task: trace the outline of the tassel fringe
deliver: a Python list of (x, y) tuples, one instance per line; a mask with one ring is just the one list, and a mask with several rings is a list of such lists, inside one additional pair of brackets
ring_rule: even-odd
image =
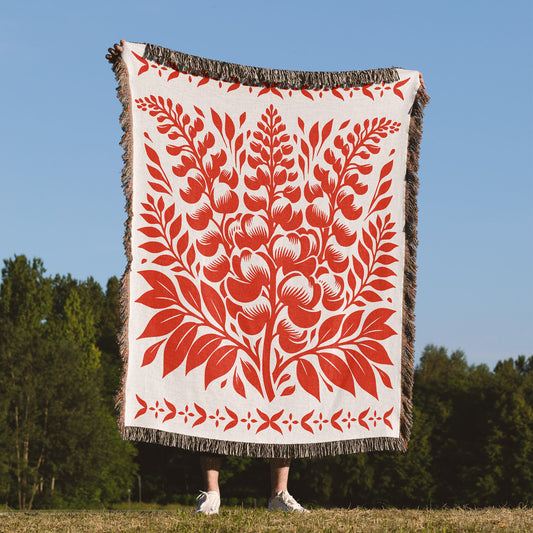
[(194, 451), (212, 454), (246, 456), (268, 458), (289, 458), (322, 457), (333, 455), (350, 454), (375, 451), (403, 451), (403, 444), (399, 439), (390, 437), (382, 437), (319, 443), (293, 444), (264, 444), (215, 440), (166, 432), (149, 428), (133, 427), (127, 426), (123, 432), (123, 437), (128, 440), (147, 442), (168, 446), (173, 446)]
[(422, 133), (422, 124), (424, 110), (429, 101), (429, 97), (420, 85), (411, 110), (411, 117), (409, 131), (405, 184), (405, 211), (406, 215), (405, 228), (406, 244), (405, 251), (403, 309), (402, 353), (402, 400), (400, 418), (400, 439), (402, 444), (401, 451), (406, 451), (411, 432), (413, 421), (413, 412), (412, 395), (414, 375), (415, 307), (416, 285), (416, 274), (417, 270), (416, 259), (418, 240), (417, 232), (418, 216), (417, 193), (418, 195), (419, 182), (417, 174), (419, 166), (419, 152)]
[(390, 83), (400, 80), (396, 68), (387, 68), (357, 71), (321, 72), (298, 71), (271, 69), (241, 65), (203, 58), (183, 53), (147, 43), (144, 54), (144, 58), (179, 71), (201, 76), (207, 76), (213, 79), (253, 86), (273, 86), (286, 89), (332, 89), (340, 87), (351, 87), (367, 85), (378, 83)]
[(125, 437), (124, 407), (125, 403), (125, 391), (128, 361), (128, 322), (129, 300), (129, 281), (132, 257), (131, 249), (132, 189), (132, 175), (133, 153), (131, 122), (131, 106), (128, 73), (123, 59), (119, 57), (114, 60), (112, 67), (118, 83), (117, 96), (123, 107), (120, 117), (120, 122), (123, 133), (120, 144), (123, 149), (123, 155), (124, 167), (122, 171), (122, 186), (126, 202), (125, 208), (127, 215), (125, 226), (125, 232), (123, 241), (127, 262), (120, 284), (120, 308), (121, 328), (118, 335), (118, 340), (121, 357), (123, 362), (120, 388), (115, 398), (115, 405), (118, 411), (118, 425), (124, 439)]

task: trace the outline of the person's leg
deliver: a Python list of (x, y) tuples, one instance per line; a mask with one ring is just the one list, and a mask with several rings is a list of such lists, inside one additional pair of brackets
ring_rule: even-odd
[(271, 497), (275, 497), (280, 491), (288, 491), (288, 480), (291, 458), (275, 458), (270, 460), (271, 488)]
[(202, 454), (200, 459), (205, 488), (205, 491), (200, 491), (196, 513), (201, 514), (217, 514), (220, 506), (220, 492), (218, 482), (222, 457), (218, 455)]
[(208, 492), (215, 491), (220, 493), (218, 481), (222, 457), (219, 455), (213, 455), (203, 454), (201, 457), (201, 466), (205, 489)]
[(271, 484), (271, 496), (268, 507), (269, 511), (283, 511), (309, 513), (288, 493), (288, 479), (291, 459), (287, 458), (276, 458), (270, 460)]

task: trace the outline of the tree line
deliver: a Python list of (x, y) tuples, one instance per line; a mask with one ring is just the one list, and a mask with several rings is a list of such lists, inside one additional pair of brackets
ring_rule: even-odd
[[(98, 507), (130, 499), (161, 503), (179, 502), (192, 504), (201, 484), (198, 455), (184, 450), (122, 440), (117, 429), (114, 397), (119, 385), (121, 362), (116, 338), (119, 327), (119, 280), (110, 278), (104, 290), (92, 277), (82, 282), (67, 276), (47, 276), (41, 260), (17, 256), (4, 261), (0, 290), (0, 501), (9, 509)], [(533, 503), (533, 356), (502, 360), (491, 370), (485, 365), (469, 365), (460, 350), (449, 354), (444, 347), (426, 346), (415, 372), (414, 401), (415, 424), (407, 453), (379, 452), (292, 461), (290, 489), (302, 503), (326, 506), (356, 506), (529, 505)], [(225, 503), (265, 504), (269, 490), (268, 462), (262, 459), (226, 457), (220, 479)]]

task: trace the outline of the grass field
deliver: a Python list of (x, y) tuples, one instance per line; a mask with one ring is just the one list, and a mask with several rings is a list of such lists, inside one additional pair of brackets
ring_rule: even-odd
[(442, 509), (430, 510), (364, 509), (317, 509), (307, 515), (275, 513), (269, 513), (263, 509), (226, 508), (217, 516), (195, 516), (189, 506), (171, 510), (117, 511), (40, 511), (22, 512), (14, 511), (0, 512), (0, 532), (26, 533), (69, 532), (99, 533), (106, 532), (152, 532), (156, 533), (169, 532), (199, 533), (250, 532), (256, 533), (277, 532), (289, 533), (312, 532), (403, 532), (418, 531), (441, 532), (533, 532), (533, 509), (527, 508)]

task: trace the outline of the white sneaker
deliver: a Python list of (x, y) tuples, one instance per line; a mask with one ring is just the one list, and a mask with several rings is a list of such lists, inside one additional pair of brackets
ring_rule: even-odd
[(277, 493), (275, 497), (269, 499), (268, 510), (271, 511), (284, 511), (305, 513), (309, 513), (309, 511), (303, 508), (286, 490), (282, 490)]
[(207, 491), (209, 492), (200, 491), (200, 495), (197, 497), (198, 503), (195, 513), (200, 514), (204, 514), (209, 515), (214, 514), (218, 514), (220, 505), (220, 494), (215, 491)]

